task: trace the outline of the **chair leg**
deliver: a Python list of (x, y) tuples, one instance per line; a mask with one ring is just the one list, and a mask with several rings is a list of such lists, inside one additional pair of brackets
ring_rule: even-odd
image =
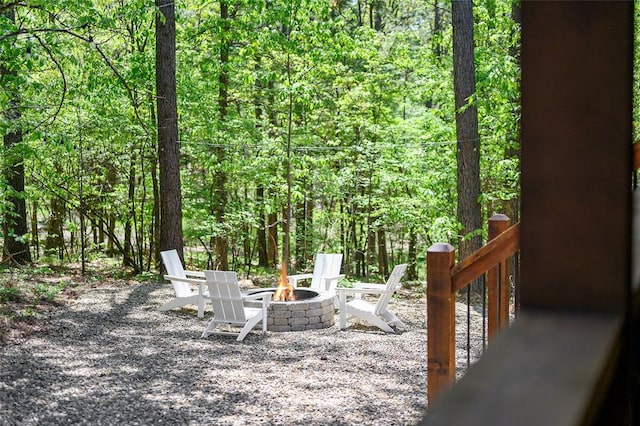
[(201, 336), (201, 338), (206, 338), (213, 330), (216, 326), (215, 320), (213, 318), (208, 324), (205, 330)]
[[(386, 322), (376, 317), (375, 316), (375, 320), (370, 322), (374, 325), (378, 327), (384, 331), (388, 333), (395, 333), (395, 330), (389, 326)], [(368, 321), (371, 319), (365, 319)]]
[(393, 325), (399, 328), (406, 328), (406, 325), (396, 316), (390, 312), (386, 311), (381, 314), (381, 315), (389, 325)]
[(262, 321), (262, 315), (257, 315), (249, 320), (242, 329), (240, 333), (237, 338), (237, 341), (243, 341), (243, 340), (250, 331), (261, 321)]
[(342, 329), (346, 329), (346, 295), (342, 292), (338, 294), (339, 302), (339, 328)]
[(266, 303), (263, 300), (262, 319), (262, 330), (264, 334), (267, 330), (268, 316), (268, 312), (267, 310), (268, 304), (264, 304)]
[(200, 318), (204, 318), (204, 298), (202, 297), (201, 296), (198, 300), (198, 312), (197, 317)]
[(178, 297), (170, 300), (160, 307), (160, 311), (167, 311), (172, 309), (190, 305), (199, 305), (199, 298), (192, 296), (188, 296), (186, 297)]
[(375, 315), (376, 314), (368, 313), (361, 312), (355, 316), (365, 321), (374, 326), (375, 326), (388, 333), (395, 333), (395, 330), (389, 326), (389, 324), (384, 320)]

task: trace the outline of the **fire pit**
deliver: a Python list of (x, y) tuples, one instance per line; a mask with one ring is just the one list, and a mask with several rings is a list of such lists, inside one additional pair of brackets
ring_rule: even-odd
[[(299, 331), (327, 328), (335, 325), (334, 316), (334, 294), (324, 293), (308, 289), (297, 288), (293, 290), (293, 300), (279, 301), (272, 301), (268, 309), (267, 330), (276, 332)], [(277, 288), (267, 288), (265, 289), (251, 290), (246, 293), (252, 294), (269, 291), (274, 292)]]

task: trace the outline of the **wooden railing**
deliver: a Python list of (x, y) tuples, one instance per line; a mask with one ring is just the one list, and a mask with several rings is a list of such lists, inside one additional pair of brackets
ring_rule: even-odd
[(455, 322), (455, 311), (456, 293), (471, 283), (483, 274), (487, 273), (487, 329), (490, 342), (502, 330), (508, 326), (509, 316), (509, 301), (508, 260), (519, 248), (519, 223), (510, 227), (510, 220), (506, 215), (498, 214), (489, 218), (489, 242), (470, 256), (455, 264), (455, 252), (452, 245), (445, 243), (434, 244), (427, 250), (427, 322), (428, 356), (427, 393), (429, 402), (455, 381), (455, 343), (456, 339)]

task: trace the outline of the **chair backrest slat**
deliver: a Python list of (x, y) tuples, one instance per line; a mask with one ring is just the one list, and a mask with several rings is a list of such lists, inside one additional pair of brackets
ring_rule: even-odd
[(236, 271), (217, 271), (205, 270), (205, 276), (209, 292), (212, 302), (215, 319), (221, 322), (238, 323), (242, 323), (246, 322), (245, 313)]
[(385, 289), (388, 291), (382, 294), (377, 303), (375, 310), (375, 314), (378, 315), (385, 311), (394, 291), (398, 286), (402, 277), (405, 273), (408, 264), (401, 264), (395, 266), (390, 275), (387, 281)]
[[(161, 256), (168, 275), (177, 276), (177, 277), (186, 278), (186, 274), (181, 261), (177, 252), (175, 249), (164, 251), (161, 252)], [(190, 285), (185, 282), (172, 280), (171, 282), (177, 297), (185, 297), (191, 295), (192, 291)]]
[(330, 277), (339, 275), (343, 256), (342, 254), (332, 254), (318, 253), (316, 256), (312, 279), (310, 286), (311, 289), (327, 291), (334, 291), (337, 284), (337, 280), (334, 280), (329, 283), (329, 288), (325, 287), (326, 283), (323, 277)]

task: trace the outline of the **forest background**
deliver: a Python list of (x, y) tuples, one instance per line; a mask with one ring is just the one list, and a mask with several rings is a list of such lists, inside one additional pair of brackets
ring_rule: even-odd
[[(196, 268), (232, 269), (240, 272), (273, 274), (287, 249), (292, 271), (308, 268), (316, 252), (343, 252), (343, 270), (349, 277), (385, 276), (395, 263), (409, 262), (408, 280), (424, 279), (426, 249), (434, 242), (448, 242), (457, 247), (473, 238), (485, 239), (486, 228), (465, 229), (458, 197), (467, 190), (460, 180), (460, 151), (470, 147), (477, 155), (477, 216), (482, 225), (493, 213), (503, 213), (518, 221), (519, 169), (519, 6), (515, 0), (484, 0), (456, 2), (437, 0), (181, 0), (177, 1), (121, 0), (26, 0), (0, 2), (0, 128), (4, 136), (1, 154), (4, 161), (0, 183), (0, 218), (3, 224), (3, 265), (10, 267), (27, 264), (60, 265), (82, 262), (82, 272), (91, 259), (106, 258), (139, 276), (158, 272), (159, 250), (168, 248), (162, 237), (162, 199), (178, 201), (185, 262)], [(178, 191), (162, 191), (161, 164), (164, 148), (158, 130), (156, 27), (175, 23), (175, 83), (177, 102)], [(465, 2), (472, 11), (471, 34), (475, 91), (457, 104), (454, 81), (454, 7)], [(468, 110), (477, 114), (477, 137), (460, 139), (455, 119)], [(176, 16), (162, 15), (166, 8)]]

